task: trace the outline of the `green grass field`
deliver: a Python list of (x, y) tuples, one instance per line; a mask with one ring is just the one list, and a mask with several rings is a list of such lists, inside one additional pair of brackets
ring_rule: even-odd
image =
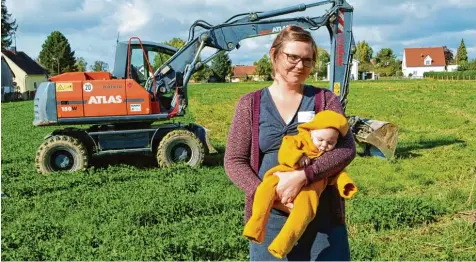
[[(228, 180), (223, 168), (223, 154), (227, 134), (238, 98), (245, 93), (264, 87), (268, 83), (197, 84), (190, 87), (190, 106), (188, 115), (183, 121), (195, 121), (211, 130), (211, 141), (220, 153), (206, 158), (206, 165), (198, 170), (182, 166), (166, 169), (155, 168), (155, 160), (138, 155), (96, 158), (93, 162), (94, 166), (84, 172), (64, 173), (42, 176), (36, 173), (34, 165), (35, 152), (43, 139), (54, 127), (33, 127), (33, 101), (2, 104), (1, 137), (2, 190), (8, 197), (2, 197), (2, 253), (1, 260), (248, 260), (248, 243), (242, 236), (244, 194)], [(347, 114), (392, 122), (400, 126), (399, 141), (395, 158), (389, 161), (358, 155), (348, 169), (360, 189), (354, 199), (347, 202), (347, 219), (353, 260), (476, 260), (476, 220), (474, 183), (476, 175), (476, 81), (358, 81), (351, 83)], [(326, 86), (324, 82), (315, 85)]]

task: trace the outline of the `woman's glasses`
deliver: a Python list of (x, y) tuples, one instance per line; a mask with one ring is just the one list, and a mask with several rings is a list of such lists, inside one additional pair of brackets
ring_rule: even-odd
[(296, 64), (302, 61), (303, 66), (309, 68), (313, 67), (314, 62), (313, 59), (309, 58), (303, 58), (297, 55), (285, 53), (286, 52), (281, 52), (286, 55), (287, 59), (288, 62), (292, 64)]

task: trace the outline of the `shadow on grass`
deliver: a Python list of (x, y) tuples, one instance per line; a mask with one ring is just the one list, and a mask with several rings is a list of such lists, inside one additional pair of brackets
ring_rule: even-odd
[(211, 154), (206, 155), (204, 161), (203, 165), (206, 166), (210, 167), (223, 166), (224, 162), (225, 147), (221, 146), (215, 146), (217, 153)]
[(421, 156), (422, 155), (411, 151), (423, 149), (429, 149), (456, 144), (463, 146), (465, 146), (466, 142), (462, 140), (454, 138), (448, 138), (446, 139), (437, 139), (421, 141), (418, 143), (413, 144), (406, 146), (400, 146), (402, 147), (397, 146), (395, 154), (395, 157), (404, 159), (413, 158)]
[(156, 158), (149, 154), (139, 153), (124, 153), (122, 154), (95, 156), (90, 160), (90, 166), (94, 166), (96, 168), (106, 168), (109, 166), (113, 166), (125, 164), (126, 165), (133, 166), (139, 169), (145, 169), (156, 168), (158, 167), (157, 163)]
[[(90, 161), (90, 166), (94, 166), (96, 168), (106, 168), (110, 166), (122, 165), (123, 164), (135, 167), (139, 169), (145, 169), (158, 168), (157, 160), (154, 156), (150, 154), (140, 153), (123, 153), (125, 154), (108, 155), (98, 156), (94, 156)], [(225, 147), (214, 147), (219, 152), (211, 154), (206, 154), (204, 158), (203, 166), (212, 167), (223, 166), (223, 162)]]

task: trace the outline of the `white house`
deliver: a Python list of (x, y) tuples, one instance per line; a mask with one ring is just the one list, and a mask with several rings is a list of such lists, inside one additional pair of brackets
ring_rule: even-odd
[(2, 50), (2, 58), (4, 58), (8, 65), (11, 69), (14, 74), (14, 81), (16, 84), (17, 92), (19, 92), (24, 99), (33, 99), (36, 90), (41, 82), (47, 82), (47, 73), (45, 69), (37, 63), (25, 53), (20, 51), (19, 52), (8, 50)]
[[(358, 80), (358, 73), (359, 63), (361, 63), (357, 60), (353, 59), (352, 62), (350, 73), (350, 80)], [(331, 79), (330, 78), (330, 63), (327, 63), (327, 80)]]
[(3, 103), (5, 96), (5, 94), (13, 93), (14, 91), (14, 83), (13, 79), (15, 76), (13, 72), (6, 61), (2, 56), (1, 59), (1, 100)]
[(446, 65), (443, 47), (431, 47), (429, 48), (405, 48), (404, 51), (402, 65), (402, 69), (404, 76), (408, 77), (411, 73), (412, 77), (421, 78), (423, 77), (424, 72), (428, 72), (432, 71), (437, 72), (441, 72), (446, 71)]

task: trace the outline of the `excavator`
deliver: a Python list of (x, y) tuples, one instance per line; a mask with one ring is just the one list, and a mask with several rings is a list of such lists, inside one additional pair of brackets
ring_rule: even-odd
[[(339, 97), (345, 111), (349, 89), (349, 73), (355, 46), (352, 30), (353, 7), (344, 0), (328, 0), (301, 4), (271, 11), (241, 13), (231, 17), (221, 24), (213, 25), (203, 20), (197, 20), (191, 25), (187, 42), (179, 49), (160, 43), (141, 41), (137, 36), (117, 43), (113, 72), (69, 72), (52, 77), (40, 84), (34, 99), (34, 126), (68, 126), (55, 130), (47, 135), (37, 151), (35, 162), (38, 173), (85, 170), (89, 164), (91, 157), (99, 155), (138, 152), (155, 155), (159, 167), (166, 167), (182, 161), (193, 167), (202, 165), (205, 155), (216, 152), (208, 138), (208, 130), (196, 123), (185, 124), (167, 120), (184, 116), (188, 105), (188, 84), (191, 76), (209, 62), (220, 52), (228, 52), (240, 48), (240, 40), (278, 33), (285, 27), (291, 25), (299, 26), (307, 30), (316, 30), (322, 27), (327, 28), (330, 38), (330, 71), (329, 88)], [(396, 147), (398, 128), (390, 123), (356, 117), (349, 117), (355, 139), (366, 146), (368, 151), (386, 158), (392, 157)], [(277, 17), (304, 11), (311, 8), (324, 5), (328, 8), (322, 16)], [(206, 46), (216, 52), (202, 60), (201, 55)], [(88, 125), (88, 128), (71, 127)]]

